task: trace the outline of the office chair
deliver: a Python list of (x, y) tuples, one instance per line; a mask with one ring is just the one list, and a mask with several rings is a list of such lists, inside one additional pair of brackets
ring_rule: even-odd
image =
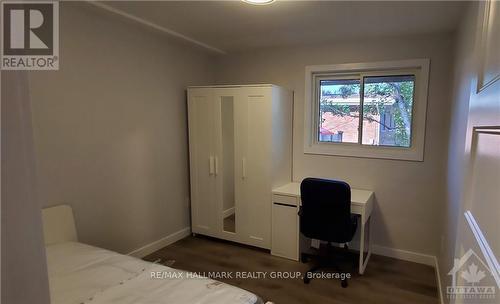
[[(299, 211), (300, 223), (300, 231), (306, 238), (317, 239), (328, 243), (327, 250), (329, 254), (332, 248), (330, 243), (344, 243), (345, 252), (347, 253), (348, 248), (346, 243), (351, 241), (355, 233), (357, 225), (356, 217), (351, 214), (351, 192), (350, 187), (347, 183), (340, 181), (315, 178), (307, 178), (302, 181), (300, 188), (302, 204)], [(327, 260), (320, 263), (306, 272), (304, 275), (304, 283), (308, 284), (310, 280), (309, 274), (316, 272), (322, 268), (328, 268), (332, 266), (338, 270), (340, 269), (334, 264)], [(309, 254), (301, 253), (301, 261), (306, 262)], [(341, 282), (342, 287), (347, 287), (347, 279), (345, 277)]]

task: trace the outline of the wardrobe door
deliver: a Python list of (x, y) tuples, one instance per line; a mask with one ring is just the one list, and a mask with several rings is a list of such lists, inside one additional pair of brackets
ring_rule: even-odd
[(237, 171), (238, 180), (237, 185), (237, 201), (241, 206), (243, 217), (237, 224), (241, 224), (242, 242), (255, 246), (266, 248), (270, 248), (271, 200), (271, 176), (270, 172), (271, 164), (271, 104), (271, 87), (247, 87), (241, 89), (238, 99), (236, 112), (237, 122), (236, 144), (237, 150), (236, 157), (239, 164)]
[(192, 228), (192, 232), (214, 236), (218, 235), (217, 218), (216, 184), (215, 125), (215, 116), (216, 102), (213, 95), (213, 89), (207, 88), (193, 88), (188, 91), (189, 144), (190, 150), (191, 201)]

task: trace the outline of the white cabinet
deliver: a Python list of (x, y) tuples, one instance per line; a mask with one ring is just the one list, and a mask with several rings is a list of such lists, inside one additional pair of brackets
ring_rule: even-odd
[(293, 101), (291, 92), (274, 85), (193, 87), (188, 89), (189, 141), (190, 153), (192, 232), (270, 249), (271, 243), (271, 211), (272, 203), (271, 192), (274, 187), (285, 184), (291, 179), (292, 123), (292, 115)]
[(291, 196), (273, 195), (272, 216), (272, 241), (271, 254), (278, 256), (295, 260), (299, 260), (299, 226), (298, 205), (297, 198)]

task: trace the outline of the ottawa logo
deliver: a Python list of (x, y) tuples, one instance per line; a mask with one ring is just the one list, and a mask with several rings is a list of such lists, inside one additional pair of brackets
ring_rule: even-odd
[(447, 275), (452, 276), (452, 285), (447, 287), (447, 296), (451, 299), (461, 299), (470, 300), (463, 303), (479, 303), (478, 300), (484, 300), (480, 303), (490, 303), (490, 301), (494, 301), (497, 289), (495, 282), (495, 278), (492, 271), (472, 249), (470, 249), (459, 259), (454, 259), (454, 266)]

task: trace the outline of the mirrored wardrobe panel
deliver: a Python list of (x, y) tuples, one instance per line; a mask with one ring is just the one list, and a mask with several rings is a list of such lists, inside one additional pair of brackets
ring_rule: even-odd
[(235, 198), (235, 193), (234, 162), (235, 164), (234, 155), (234, 97), (230, 96), (225, 96), (221, 98), (221, 113), (222, 155), (223, 155), (222, 162), (222, 176), (223, 180), (222, 191), (222, 207), (223, 231), (236, 233), (236, 225)]

